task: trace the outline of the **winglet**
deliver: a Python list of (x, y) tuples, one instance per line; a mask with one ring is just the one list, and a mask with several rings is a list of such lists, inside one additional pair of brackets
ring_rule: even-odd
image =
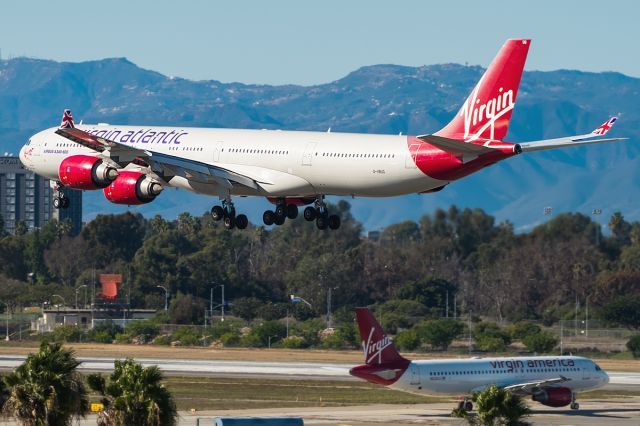
[(616, 116), (609, 118), (609, 120), (604, 123), (600, 126), (591, 132), (591, 134), (596, 135), (605, 135), (611, 128), (617, 120)]
[(63, 113), (63, 115), (61, 123), (59, 127), (61, 129), (66, 129), (75, 128), (72, 113), (70, 109), (65, 109)]

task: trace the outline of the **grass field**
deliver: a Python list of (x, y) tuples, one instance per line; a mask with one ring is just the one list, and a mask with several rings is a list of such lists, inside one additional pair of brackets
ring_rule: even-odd
[(261, 408), (339, 406), (375, 404), (408, 404), (447, 401), (447, 398), (417, 396), (387, 389), (364, 382), (324, 381), (313, 380), (309, 381), (296, 380), (221, 378), (167, 377), (165, 383), (176, 399), (179, 410), (219, 410)]
[[(174, 395), (179, 410), (188, 411), (194, 409), (198, 411), (209, 410), (256, 409), (260, 408), (342, 406), (378, 404), (419, 404), (451, 401), (452, 409), (455, 404), (453, 396), (419, 396), (392, 390), (364, 382), (324, 381), (314, 380), (310, 381), (277, 379), (260, 379), (169, 377), (164, 382)], [(640, 391), (597, 390), (579, 395), (580, 400), (624, 399), (640, 396)]]

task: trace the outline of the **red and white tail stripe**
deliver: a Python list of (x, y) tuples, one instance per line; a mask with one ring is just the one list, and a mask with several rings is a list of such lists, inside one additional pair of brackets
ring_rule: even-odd
[(613, 124), (617, 121), (617, 117), (611, 117), (608, 121), (604, 123), (600, 126), (591, 132), (594, 135), (604, 135), (612, 128)]

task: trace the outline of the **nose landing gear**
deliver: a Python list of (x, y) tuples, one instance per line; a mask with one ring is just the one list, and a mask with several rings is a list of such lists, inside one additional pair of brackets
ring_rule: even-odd
[(226, 229), (232, 229), (236, 227), (241, 230), (246, 228), (248, 225), (248, 219), (246, 215), (242, 214), (236, 215), (236, 210), (229, 196), (222, 201), (222, 206), (215, 205), (211, 210), (211, 216), (214, 221), (218, 221), (222, 220)]

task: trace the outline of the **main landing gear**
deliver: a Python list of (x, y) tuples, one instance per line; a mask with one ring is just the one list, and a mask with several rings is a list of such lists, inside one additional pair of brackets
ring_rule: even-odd
[(570, 409), (574, 410), (578, 410), (579, 408), (579, 403), (576, 402), (576, 393), (572, 393), (572, 401), (570, 405)]
[(229, 196), (222, 201), (222, 206), (216, 205), (211, 210), (211, 216), (214, 221), (218, 221), (222, 220), (225, 228), (230, 229), (236, 227), (241, 230), (246, 228), (248, 225), (248, 219), (246, 215), (242, 214), (236, 215), (236, 210)]
[(473, 410), (473, 405), (472, 401), (465, 397), (463, 400), (458, 403), (458, 408), (459, 410), (469, 412)]
[[(321, 230), (330, 229), (335, 230), (339, 228), (341, 223), (339, 215), (329, 215), (324, 200), (324, 195), (315, 200), (314, 206), (309, 206), (304, 209), (303, 214), (304, 219), (311, 222), (315, 220), (317, 228)], [(276, 204), (275, 211), (271, 210), (265, 211), (263, 215), (263, 221), (267, 226), (274, 225), (282, 225), (287, 218), (294, 219), (299, 215), (298, 207), (294, 204), (286, 203), (286, 199), (280, 199)]]
[(64, 209), (68, 208), (70, 204), (70, 200), (64, 193), (62, 184), (57, 183), (54, 189), (52, 202), (55, 209)]

